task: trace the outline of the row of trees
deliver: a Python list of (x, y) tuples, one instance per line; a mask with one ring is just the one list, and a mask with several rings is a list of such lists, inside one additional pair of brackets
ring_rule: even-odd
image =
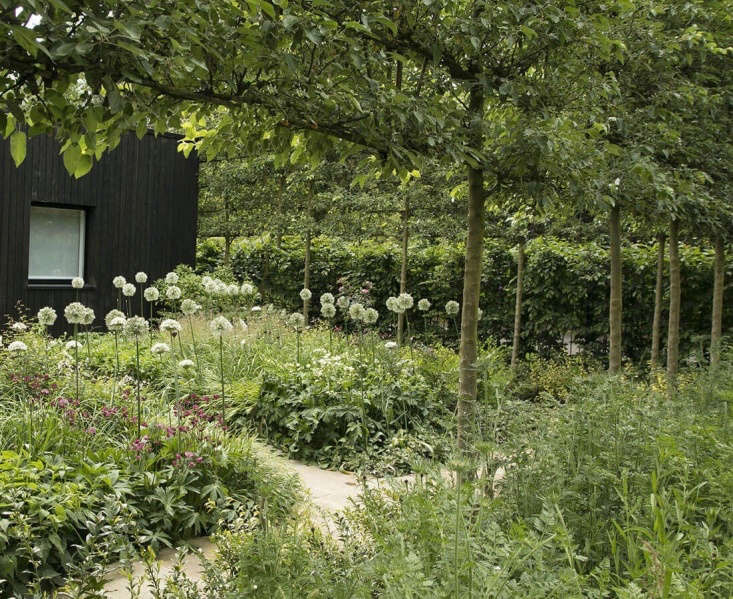
[(338, 0), (192, 3), (187, 0), (49, 0), (17, 0), (0, 8), (1, 119), (16, 161), (23, 160), (25, 133), (17, 125), (28, 124), (30, 135), (53, 130), (64, 139), (63, 157), (69, 171), (79, 177), (126, 131), (183, 129), (187, 136), (186, 152), (195, 147), (207, 160), (233, 153), (251, 155), (266, 149), (292, 164), (316, 164), (329, 155), (360, 159), (361, 166), (404, 180), (433, 160), (450, 170), (463, 171), (467, 219), (460, 353), (459, 446), (463, 447), (476, 394), (477, 310), (487, 200), (516, 197), (532, 208), (607, 209), (611, 244), (610, 371), (617, 371), (620, 361), (619, 220), (625, 211), (655, 223), (669, 221), (671, 293), (668, 359), (672, 378), (676, 372), (675, 337), (679, 289), (676, 252), (679, 226), (691, 223), (722, 242), (730, 233), (730, 159), (729, 124), (730, 71), (727, 67), (732, 26), (725, 0), (620, 0), (456, 1), (448, 3), (414, 0), (345, 2)]

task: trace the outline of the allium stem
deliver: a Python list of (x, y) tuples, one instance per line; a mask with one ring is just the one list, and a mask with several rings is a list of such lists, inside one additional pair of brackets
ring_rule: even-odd
[(225, 424), (224, 415), (224, 403), (225, 399), (224, 392), (225, 394), (224, 377), (223, 354), (223, 335), (220, 335), (220, 365), (221, 387), (221, 412), (222, 428)]
[(189, 315), (188, 318), (191, 331), (192, 342), (193, 350), (197, 368), (197, 376), (200, 376), (200, 367), (197, 349), (195, 336), (193, 323), (191, 315)]
[(85, 329), (85, 337), (87, 348), (87, 356), (90, 363), (91, 363), (91, 350), (89, 340), (89, 334), (88, 325)]
[(141, 375), (140, 372), (139, 349), (139, 339), (136, 335), (135, 339), (136, 345), (136, 391), (137, 413), (137, 438), (140, 439), (141, 435), (141, 407), (140, 384)]
[(75, 345), (74, 343), (75, 355), (75, 377), (76, 395), (76, 399), (78, 403), (79, 399), (79, 369), (78, 346), (78, 325), (74, 323), (74, 337)]
[(296, 332), (296, 361), (299, 365), (300, 361), (300, 332), (298, 329)]

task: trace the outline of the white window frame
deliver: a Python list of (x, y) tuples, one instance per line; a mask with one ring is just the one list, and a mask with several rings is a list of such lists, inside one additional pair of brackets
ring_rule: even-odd
[(79, 223), (79, 253), (78, 258), (77, 273), (71, 277), (63, 276), (32, 276), (30, 272), (30, 243), (29, 245), (28, 281), (70, 281), (75, 277), (84, 277), (84, 265), (86, 234), (86, 210), (82, 208), (72, 207), (65, 207), (38, 205), (32, 205), (31, 208), (66, 210), (76, 212), (80, 214)]

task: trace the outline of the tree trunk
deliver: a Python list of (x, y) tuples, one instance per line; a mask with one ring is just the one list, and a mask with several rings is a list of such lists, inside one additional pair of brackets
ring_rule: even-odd
[[(309, 226), (305, 233), (305, 250), (304, 273), (303, 285), (304, 289), (310, 289), (310, 277), (311, 255), (311, 231)], [(303, 302), (303, 314), (306, 324), (309, 322), (309, 317), (310, 299), (305, 299)]]
[(618, 204), (611, 208), (609, 218), (610, 256), (610, 290), (609, 323), (610, 328), (609, 343), (609, 373), (613, 374), (618, 373), (621, 367), (622, 327), (622, 269), (621, 246), (620, 217), (620, 208)]
[(514, 329), (511, 362), (511, 370), (515, 375), (518, 365), (521, 327), (521, 316), (522, 302), (523, 282), (525, 266), (525, 241), (519, 242), (517, 258), (517, 272), (515, 302)]
[(667, 343), (667, 375), (670, 383), (675, 384), (678, 369), (679, 355), (680, 309), (681, 291), (679, 250), (678, 246), (679, 224), (678, 219), (672, 219), (670, 226), (669, 245), (670, 296)]
[[(400, 283), (400, 293), (407, 293), (407, 277), (408, 255), (409, 227), (409, 203), (407, 198), (405, 198), (404, 208), (402, 212), (402, 237), (401, 260)], [(405, 313), (399, 313), (398, 318), (397, 343), (401, 346), (403, 342), (404, 329), (405, 325)]]
[(724, 290), (725, 249), (722, 235), (718, 234), (715, 239), (714, 285), (713, 294), (712, 319), (710, 357), (710, 364), (712, 368), (718, 368), (720, 361), (721, 344), (722, 330), (722, 322)]
[(229, 266), (231, 257), (231, 246), (233, 241), (232, 237), (225, 235), (224, 238), (224, 249), (223, 262), (225, 266)]
[(661, 233), (657, 235), (657, 261), (656, 276), (655, 297), (653, 318), (652, 331), (652, 341), (650, 363), (651, 370), (654, 371), (659, 365), (661, 323), (662, 311), (663, 285), (664, 258), (665, 256), (665, 235)]

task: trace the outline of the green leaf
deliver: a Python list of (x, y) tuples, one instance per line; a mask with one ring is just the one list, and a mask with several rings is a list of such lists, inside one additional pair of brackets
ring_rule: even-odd
[(22, 131), (15, 131), (10, 138), (10, 151), (16, 167), (20, 166), (25, 159), (27, 150), (26, 145), (26, 134)]
[(79, 158), (76, 169), (74, 171), (74, 176), (77, 180), (82, 177), (88, 173), (91, 169), (93, 165), (93, 160), (91, 156), (84, 154), (82, 154)]
[(67, 171), (70, 175), (74, 175), (75, 173), (81, 157), (81, 151), (79, 147), (75, 145), (70, 145), (63, 153), (63, 162), (65, 167)]

